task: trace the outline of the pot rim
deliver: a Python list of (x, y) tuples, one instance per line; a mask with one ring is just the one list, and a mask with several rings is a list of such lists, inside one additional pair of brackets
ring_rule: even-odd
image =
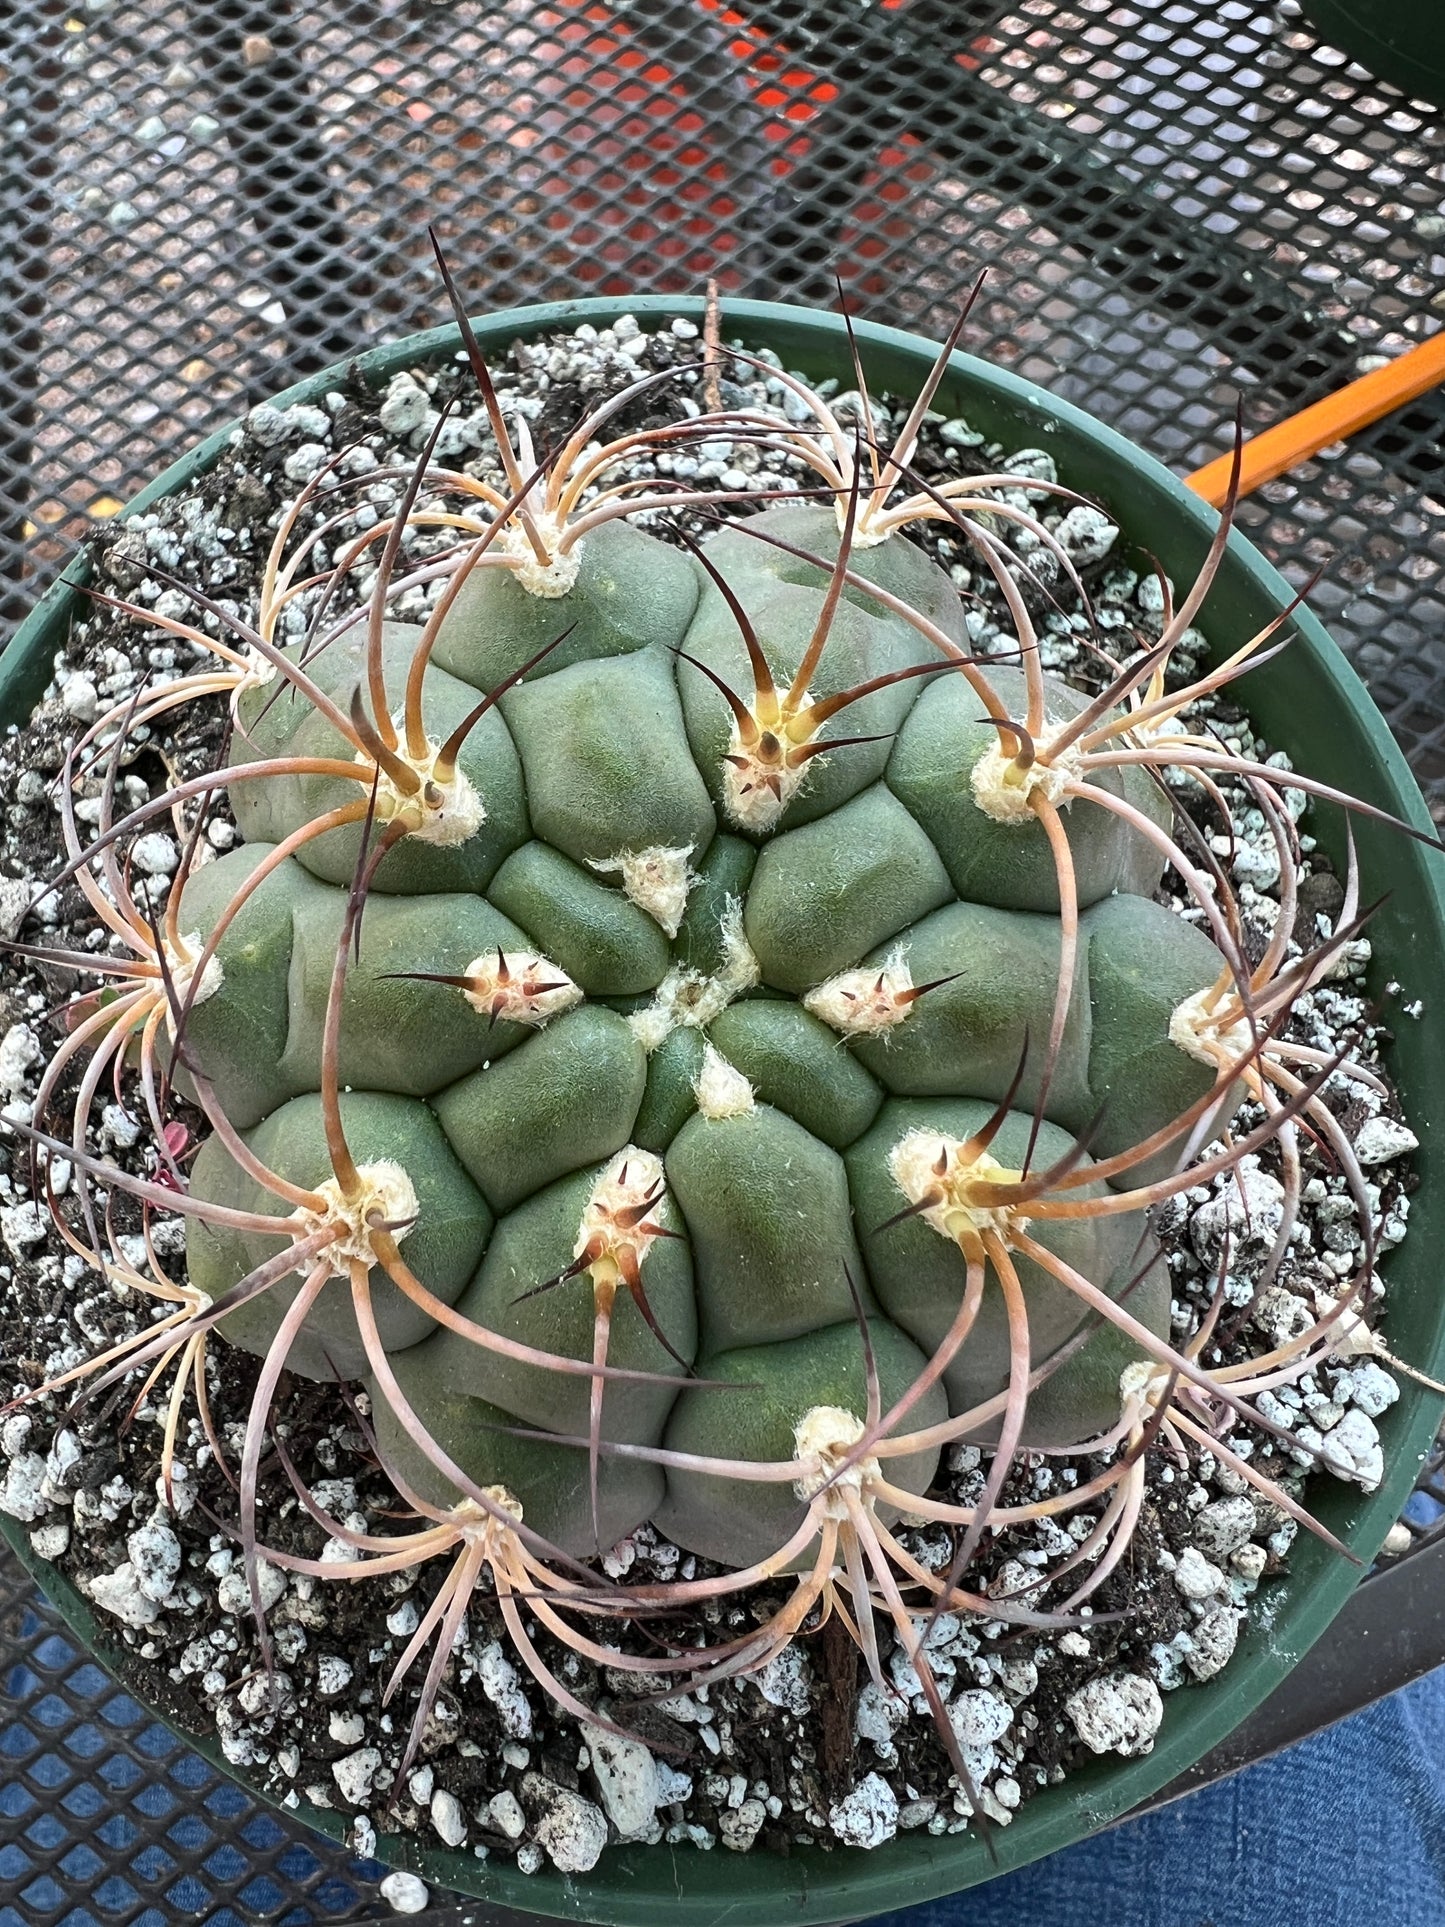
[[(1370, 1495), (1328, 1484), (1311, 1492), (1312, 1507), (1362, 1562), (1356, 1569), (1301, 1534), (1288, 1576), (1257, 1602), (1235, 1656), (1218, 1677), (1165, 1695), (1165, 1720), (1152, 1754), (1138, 1760), (1085, 1762), (1060, 1787), (1042, 1789), (995, 1838), (995, 1859), (973, 1833), (938, 1836), (915, 1829), (870, 1852), (840, 1847), (728, 1856), (662, 1846), (610, 1847), (590, 1875), (533, 1874), (402, 1835), (378, 1835), (376, 1857), (442, 1887), (535, 1914), (618, 1926), (757, 1927), (850, 1920), (950, 1894), (1072, 1844), (1126, 1813), (1211, 1749), (1259, 1704), (1336, 1615), (1398, 1516), (1441, 1419), (1442, 1399), (1405, 1379), (1399, 1401), (1380, 1420), (1387, 1475)], [(1073, 405), (1008, 372), (956, 351), (936, 405), (955, 409), (992, 439), (1018, 439), (1020, 427), (1056, 448), (1069, 485), (1109, 507), (1135, 548), (1146, 510), (1165, 516), (1147, 527), (1149, 548), (1173, 574), (1199, 564), (1219, 517), (1161, 464)], [(1348, 773), (1344, 785), (1433, 834), (1435, 829), (1403, 756), (1367, 692), (1318, 621), (1303, 608), (1293, 619), (1300, 641), (1285, 658), (1297, 690), (1276, 664), (1250, 683), (1249, 714), (1273, 743), (1299, 741), (1303, 697), (1317, 713), (1312, 744)], [(1445, 1013), (1427, 1005), (1405, 1064), (1390, 1063), (1422, 1145), (1415, 1164), (1424, 1182), (1410, 1240), (1389, 1260), (1394, 1314), (1406, 1298), (1413, 1355), (1433, 1375), (1445, 1364), (1445, 1293), (1430, 1304), (1428, 1248), (1445, 1241), (1445, 1164), (1438, 1170), (1426, 1092), (1445, 1090)], [(1422, 845), (1362, 822), (1356, 840), (1394, 887), (1384, 915), (1390, 963), (1415, 995), (1430, 988), (1445, 948), (1445, 862), (1428, 862)], [(78, 556), (37, 604), (0, 660), (0, 721), (23, 722), (44, 688), (90, 565)], [(499, 355), (515, 340), (630, 314), (644, 321), (703, 318), (699, 297), (650, 296), (586, 298), (484, 314), (472, 323), (484, 348)], [(721, 312), (730, 333), (778, 351), (786, 367), (849, 369), (842, 317), (783, 304), (726, 299)], [(1236, 530), (1202, 620), (1218, 634), (1221, 604), (1257, 627), (1294, 599), (1288, 582)], [(398, 371), (455, 355), (459, 333), (449, 325), (374, 348), (292, 385), (271, 399), (279, 407), (318, 400), (355, 368), (380, 385)], [(80, 1642), (125, 1681), (135, 1667), (131, 1650), (111, 1638), (73, 1582), (34, 1554), (20, 1522), (0, 1514), (4, 1536)], [(875, 388), (908, 388), (888, 370), (921, 375), (937, 354), (924, 336), (857, 319), (852, 326)], [(218, 461), (237, 429), (221, 429), (177, 460), (125, 506), (123, 521), (186, 487)], [(146, 1708), (258, 1801), (281, 1803), (224, 1759), (213, 1733), (198, 1738)], [(285, 1810), (340, 1842), (354, 1816), (301, 1803)]]

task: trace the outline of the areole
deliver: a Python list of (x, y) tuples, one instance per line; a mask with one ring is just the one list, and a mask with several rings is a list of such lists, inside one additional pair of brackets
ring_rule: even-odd
[[(1155, 1752), (1146, 1759), (1074, 1775), (1066, 1794), (1041, 1794), (998, 1839), (996, 1863), (977, 1840), (904, 1836), (876, 1856), (805, 1851), (789, 1859), (687, 1856), (646, 1848), (613, 1849), (585, 1879), (525, 1878), (459, 1854), (419, 1852), (411, 1841), (383, 1841), (381, 1852), (445, 1885), (567, 1918), (638, 1923), (656, 1918), (827, 1921), (949, 1892), (1063, 1845), (1142, 1798), (1214, 1743), (1262, 1698), (1287, 1665), (1322, 1630), (1355, 1581), (1355, 1571), (1314, 1543), (1300, 1545), (1280, 1595), (1270, 1640), (1256, 1636), (1221, 1680), (1176, 1696)], [(1155, 464), (1085, 417), (994, 370), (956, 355), (939, 398), (991, 436), (1036, 441), (1054, 452), (1069, 484), (1096, 496), (1171, 575), (1188, 578), (1201, 560), (1214, 518)], [(1427, 828), (1423, 806), (1378, 714), (1317, 624), (1300, 617), (1301, 643), (1243, 692), (1261, 729), (1311, 771)], [(1416, 1234), (1392, 1264), (1392, 1346), (1425, 1370), (1439, 1370), (1445, 1321), (1427, 1266), (1439, 1216), (1437, 1160), (1429, 1128), (1445, 1065), (1445, 1029), (1428, 1004), (1392, 1069), (1407, 1108), (1423, 1127)], [(1445, 905), (1438, 872), (1418, 845), (1363, 822), (1358, 841), (1372, 888), (1391, 892), (1372, 934), (1389, 973), (1410, 984), (1426, 985), (1445, 934)], [(1384, 1432), (1391, 1468), (1382, 1487), (1367, 1499), (1329, 1491), (1317, 1500), (1321, 1520), (1367, 1559), (1396, 1515), (1433, 1428), (1436, 1400), (1408, 1385)], [(814, 378), (847, 368), (843, 325), (832, 317), (737, 303), (725, 311), (725, 329)], [(1236, 536), (1209, 605), (1209, 631), (1222, 642), (1258, 629), (1291, 600), (1287, 586)], [(45, 683), (51, 652), (64, 631), (75, 591), (62, 584), (44, 599), (0, 667), (0, 697), (9, 720), (20, 721)], [(519, 337), (628, 311), (643, 317), (698, 313), (700, 304), (655, 298), (523, 310), (476, 324), (480, 339), (494, 354)], [(933, 359), (928, 345), (888, 329), (859, 325), (858, 332), (874, 388), (914, 393)], [(374, 379), (456, 349), (455, 332), (442, 330), (362, 356), (361, 368)], [(77, 1630), (104, 1655), (105, 1645), (83, 1600), (46, 1568), (39, 1574)], [(221, 452), (219, 436), (172, 469), (138, 499), (139, 507), (182, 487)], [(324, 393), (336, 376), (324, 373), (279, 398), (292, 403)], [(337, 1816), (306, 1815), (334, 1833)]]

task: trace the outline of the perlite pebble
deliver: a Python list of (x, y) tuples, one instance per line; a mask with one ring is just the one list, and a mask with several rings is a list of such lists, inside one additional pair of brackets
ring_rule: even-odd
[(535, 1773), (527, 1773), (522, 1782), (522, 1797), (535, 1813), (535, 1838), (559, 1872), (588, 1872), (597, 1862), (607, 1841), (607, 1822), (602, 1812), (595, 1804)]
[(1328, 1435), (1327, 1450), (1346, 1454), (1353, 1470), (1353, 1478), (1366, 1490), (1375, 1490), (1384, 1475), (1383, 1454), (1377, 1430), (1371, 1418), (1363, 1411), (1356, 1408), (1348, 1411)]
[(898, 1829), (898, 1800), (891, 1786), (876, 1773), (870, 1773), (840, 1802), (829, 1809), (828, 1818), (829, 1829), (845, 1845), (868, 1849), (876, 1848), (894, 1836)]
[(1200, 1549), (1206, 1554), (1216, 1559), (1227, 1556), (1248, 1540), (1255, 1527), (1255, 1509), (1252, 1501), (1243, 1496), (1210, 1502), (1198, 1515), (1193, 1524), (1192, 1535)]
[(382, 1762), (380, 1753), (375, 1747), (363, 1747), (332, 1764), (332, 1775), (343, 1797), (350, 1805), (361, 1805), (367, 1800)]
[(1211, 1597), (1222, 1589), (1225, 1582), (1221, 1570), (1204, 1558), (1203, 1554), (1194, 1546), (1189, 1546), (1179, 1556), (1173, 1579), (1176, 1588), (1185, 1599), (1197, 1601)]
[(979, 1689), (959, 1693), (947, 1708), (949, 1721), (961, 1746), (965, 1748), (986, 1746), (1002, 1737), (1012, 1723), (1013, 1713), (1007, 1702), (993, 1691)]
[(758, 1691), (769, 1703), (801, 1716), (810, 1711), (811, 1695), (804, 1656), (795, 1647), (788, 1647), (765, 1667), (754, 1679)]
[(151, 832), (136, 839), (130, 850), (131, 859), (135, 867), (151, 877), (167, 876), (175, 872), (179, 859), (179, 852), (173, 839), (161, 832)]
[(466, 1823), (459, 1800), (447, 1789), (437, 1789), (432, 1796), (429, 1809), (432, 1826), (445, 1845), (454, 1848), (460, 1846), (466, 1837)]
[(1247, 1543), (1234, 1550), (1230, 1556), (1233, 1567), (1248, 1584), (1256, 1583), (1262, 1575), (1268, 1560), (1266, 1549), (1254, 1543)]
[(392, 1872), (382, 1879), (379, 1889), (380, 1896), (396, 1913), (405, 1914), (419, 1913), (426, 1909), (430, 1900), (429, 1888), (415, 1875), (408, 1872)]
[(1354, 1145), (1356, 1158), (1362, 1166), (1370, 1167), (1380, 1165), (1418, 1148), (1419, 1140), (1411, 1130), (1399, 1121), (1388, 1117), (1377, 1116), (1368, 1120), (1361, 1128)]
[(95, 684), (88, 677), (77, 675), (69, 677), (61, 693), (61, 704), (65, 711), (78, 722), (87, 724), (93, 721), (98, 713), (98, 695)]
[(283, 471), (288, 479), (298, 482), (308, 482), (323, 466), (328, 458), (328, 452), (322, 444), (315, 442), (304, 442), (287, 456), (283, 464)]
[(1151, 1752), (1163, 1715), (1163, 1703), (1153, 1680), (1127, 1672), (1117, 1672), (1086, 1683), (1065, 1702), (1064, 1710), (1082, 1742), (1095, 1754), (1117, 1752), (1125, 1757), (1134, 1757)]
[(18, 1023), (10, 1026), (0, 1043), (0, 1092), (6, 1099), (16, 1097), (24, 1088), (28, 1072), (42, 1057), (42, 1047), (34, 1032), (26, 1024)]
[(509, 1839), (517, 1840), (525, 1830), (526, 1822), (524, 1813), (514, 1794), (505, 1790), (492, 1797), (485, 1811), (491, 1825)]
[(1279, 1228), (1283, 1214), (1284, 1188), (1277, 1178), (1259, 1169), (1256, 1160), (1244, 1157), (1221, 1192), (1197, 1208), (1190, 1221), (1189, 1236), (1197, 1258), (1211, 1270), (1217, 1267), (1227, 1239), (1231, 1264), (1237, 1266), (1245, 1250), (1261, 1253), (1268, 1248)]
[(286, 439), (289, 431), (284, 413), (269, 403), (261, 403), (251, 410), (244, 424), (249, 435), (262, 447), (272, 447)]
[(16, 935), (28, 909), (37, 894), (38, 885), (28, 877), (12, 878), (0, 878), (0, 936), (8, 940)]
[(1199, 1680), (1209, 1679), (1222, 1670), (1234, 1652), (1239, 1630), (1239, 1614), (1227, 1607), (1221, 1606), (1206, 1615), (1192, 1628), (1194, 1647), (1186, 1656), (1186, 1662), (1192, 1675)]
[(878, 1747), (890, 1747), (894, 1733), (907, 1716), (908, 1706), (902, 1695), (881, 1688), (870, 1679), (859, 1692), (855, 1716), (855, 1730), (859, 1738), (866, 1740)]
[(0, 1209), (0, 1238), (13, 1256), (19, 1258), (47, 1237), (50, 1223), (49, 1215), (44, 1206), (34, 1200)]
[(1400, 1393), (1398, 1382), (1377, 1364), (1368, 1361), (1352, 1369), (1349, 1379), (1356, 1407), (1372, 1421), (1398, 1400)]
[(333, 1696), (343, 1691), (352, 1678), (353, 1669), (345, 1659), (333, 1654), (321, 1654), (317, 1662), (317, 1689), (324, 1696)]
[[(218, 1602), (223, 1612), (237, 1614), (252, 1611), (251, 1589), (243, 1566), (227, 1573), (218, 1586)], [(284, 1572), (261, 1559), (257, 1564), (257, 1584), (262, 1610), (269, 1611), (281, 1598), (286, 1591), (287, 1581)]]
[(97, 1575), (82, 1586), (95, 1604), (127, 1625), (137, 1628), (148, 1626), (161, 1615), (157, 1602), (141, 1589), (138, 1576), (129, 1559), (111, 1572)]
[(62, 1518), (35, 1527), (30, 1534), (30, 1542), (32, 1549), (38, 1557), (50, 1560), (58, 1559), (67, 1549), (70, 1541), (70, 1525), (67, 1519)]
[(0, 1484), (0, 1511), (28, 1524), (42, 1518), (49, 1504), (44, 1491), (46, 1479), (46, 1462), (37, 1453), (25, 1452), (12, 1460), (6, 1469), (4, 1480)]
[(161, 1521), (153, 1521), (131, 1533), (127, 1539), (127, 1549), (140, 1591), (158, 1604), (164, 1604), (170, 1597), (181, 1566), (182, 1552), (180, 1543), (174, 1532)]
[(745, 1852), (751, 1848), (766, 1818), (766, 1807), (761, 1799), (747, 1797), (737, 1808), (720, 1813), (718, 1822), (721, 1845), (736, 1852)]
[(392, 378), (379, 412), (380, 425), (389, 434), (399, 436), (412, 432), (422, 424), (431, 408), (430, 397), (403, 371)]
[(531, 1709), (516, 1670), (497, 1641), (492, 1641), (475, 1656), (474, 1664), (483, 1692), (498, 1712), (504, 1731), (516, 1738), (530, 1737), (532, 1730)]
[(1109, 553), (1118, 537), (1119, 529), (1102, 510), (1087, 504), (1079, 504), (1069, 510), (1055, 530), (1056, 538), (1078, 568), (1086, 567), (1101, 560)]
[(579, 1726), (580, 1734), (590, 1753), (592, 1774), (603, 1809), (622, 1840), (634, 1838), (645, 1832), (651, 1824), (658, 1802), (658, 1783), (654, 1759), (648, 1748), (639, 1742), (590, 1724)]

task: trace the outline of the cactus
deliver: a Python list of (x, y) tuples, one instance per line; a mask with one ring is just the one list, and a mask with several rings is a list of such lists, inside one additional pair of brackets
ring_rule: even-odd
[[(1169, 1338), (1169, 1293), (1147, 1209), (1276, 1138), (1291, 1196), (1267, 1275), (1273, 1275), (1297, 1200), (1301, 1119), (1364, 1181), (1318, 1089), (1338, 1064), (1278, 1040), (1286, 1016), (1356, 928), (1356, 884), (1331, 942), (1291, 958), (1291, 890), (1265, 957), (1249, 959), (1225, 876), (1170, 806), (1166, 770), (1245, 784), (1295, 868), (1281, 770), (1234, 756), (1178, 720), (1259, 654), (1277, 623), (1181, 689), (1164, 677), (1219, 561), (1223, 536), (1156, 643), (1089, 697), (1048, 676), (1003, 528), (1021, 525), (1069, 561), (1017, 494), (1043, 485), (998, 474), (910, 493), (912, 445), (949, 348), (892, 451), (867, 450), (800, 381), (805, 427), (748, 410), (598, 442), (649, 376), (585, 421), (549, 464), (509, 425), (463, 318), (506, 479), (505, 493), (435, 463), (439, 421), (392, 516), (336, 558), (303, 641), (277, 640), (306, 576), (322, 476), (282, 518), (253, 620), (226, 615), (224, 644), (184, 621), (136, 613), (212, 650), (217, 666), (96, 723), (70, 752), (65, 786), (111, 757), (96, 835), (85, 845), (66, 801), (66, 865), (114, 936), (115, 956), (61, 959), (109, 975), (114, 995), (78, 1002), (30, 1134), (74, 1161), (82, 1222), (62, 1229), (93, 1266), (175, 1305), (162, 1322), (59, 1380), (101, 1387), (175, 1367), (166, 1465), (186, 1385), (204, 1402), (204, 1350), (215, 1334), (263, 1361), (234, 1482), (252, 1588), (259, 1558), (342, 1581), (455, 1555), (397, 1676), (435, 1639), (412, 1746), (471, 1592), (486, 1570), (517, 1651), (563, 1706), (587, 1715), (539, 1654), (515, 1603), (580, 1652), (601, 1655), (586, 1616), (637, 1617), (791, 1574), (784, 1602), (736, 1641), (606, 1664), (701, 1682), (766, 1664), (817, 1609), (842, 1611), (876, 1674), (875, 1609), (892, 1619), (967, 1783), (909, 1608), (949, 1606), (1024, 1625), (1058, 1624), (1126, 1554), (1152, 1439), (1209, 1448), (1298, 1518), (1301, 1510), (1216, 1439), (1214, 1418), (1253, 1413), (1254, 1379), (1306, 1371), (1330, 1348), (1360, 1282), (1265, 1374), (1214, 1374)], [(420, 1526), (370, 1539), (302, 1502), (358, 1555), (339, 1567), (261, 1544), (257, 1480), (281, 1370), (366, 1383), (376, 1450)], [(608, 478), (629, 450), (727, 431), (799, 450), (832, 501), (780, 503), (681, 547), (632, 519), (677, 497)], [(1108, 1468), (1066, 1502), (1110, 1495), (1087, 1541), (1039, 1582), (1060, 1587), (1044, 1614), (969, 1589), (982, 1533), (1062, 1506), (1003, 1501), (1018, 1451), (1066, 1444), (1106, 1455)], [(229, 762), (116, 821), (116, 748), (138, 716), (221, 694), (236, 724)], [(199, 1106), (210, 1133), (188, 1172), (127, 1178), (87, 1148), (90, 1099), (131, 1054), (158, 1144), (173, 1095)], [(970, 657), (958, 593), (906, 530), (943, 518), (998, 580), (1018, 634), (1008, 659)], [(127, 1268), (94, 1207), (96, 1181), (187, 1217), (187, 1280)], [(612, 1587), (582, 1564), (646, 1521), (720, 1571), (670, 1588)], [(160, 915), (137, 898), (123, 850), (161, 809), (190, 813), (182, 870)], [(982, 1497), (968, 1508), (928, 1496), (944, 1445), (963, 1439), (994, 1448)], [(956, 1527), (957, 1554), (942, 1577), (921, 1565), (894, 1528), (903, 1514)], [(424, 627), (390, 619), (397, 589), (429, 572), (446, 583)], [(399, 573), (408, 529), (450, 529), (456, 546), (410, 577)], [(202, 864), (200, 828), (224, 793), (245, 842)], [(65, 1065), (91, 1051), (65, 1139), (46, 1120)], [(1167, 863), (1195, 899), (1197, 926), (1153, 901)], [(363, 559), (375, 573), (358, 613), (340, 613)], [(1245, 1096), (1263, 1121), (1218, 1137)], [(1289, 786), (1349, 802), (1290, 771)]]

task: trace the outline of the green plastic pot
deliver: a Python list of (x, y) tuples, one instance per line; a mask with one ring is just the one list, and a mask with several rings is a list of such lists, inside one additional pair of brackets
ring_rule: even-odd
[(1438, 0), (1305, 0), (1304, 10), (1310, 22), (1326, 40), (1372, 74), (1387, 81), (1413, 97), (1445, 107), (1445, 11)]
[[(629, 1927), (770, 1927), (858, 1918), (952, 1893), (1072, 1844), (1130, 1810), (1216, 1745), (1261, 1702), (1332, 1621), (1400, 1512), (1439, 1424), (1441, 1400), (1410, 1381), (1379, 1423), (1389, 1468), (1381, 1488), (1369, 1496), (1323, 1477), (1312, 1486), (1311, 1506), (1362, 1562), (1352, 1565), (1301, 1532), (1287, 1578), (1269, 1589), (1230, 1666), (1216, 1679), (1171, 1693), (1155, 1750), (1142, 1760), (1094, 1760), (1028, 1803), (1009, 1827), (996, 1831), (996, 1862), (973, 1836), (904, 1833), (879, 1851), (799, 1849), (787, 1857), (636, 1846), (608, 1850), (589, 1876), (522, 1875), (509, 1865), (383, 1835), (378, 1856), (436, 1884), (551, 1917)], [(1445, 858), (1382, 826), (1357, 818), (1356, 833), (1367, 898), (1387, 896), (1372, 928), (1377, 990), (1394, 978), (1426, 1004), (1420, 1019), (1401, 1018), (1390, 1067), (1421, 1145), (1410, 1239), (1389, 1257), (1391, 1343), (1400, 1355), (1437, 1377), (1445, 1363), (1445, 1295), (1440, 1292), (1437, 1253), (1445, 1243), (1445, 1174), (1440, 1117), (1445, 1086), (1445, 1000), (1435, 994), (1445, 943)], [(1069, 484), (1093, 496), (1180, 583), (1201, 563), (1218, 517), (1162, 466), (1083, 413), (1008, 373), (956, 353), (936, 404), (1009, 448), (1048, 448)], [(1431, 821), (1403, 758), (1368, 694), (1316, 620), (1303, 610), (1293, 619), (1299, 641), (1242, 686), (1257, 726), (1308, 771), (1429, 830)], [(815, 379), (850, 376), (846, 335), (838, 317), (779, 305), (737, 302), (725, 308), (726, 330)], [(79, 563), (41, 601), (0, 662), (0, 723), (22, 724), (43, 689), (78, 602)], [(1292, 598), (1286, 581), (1236, 533), (1202, 623), (1220, 653), (1261, 628)], [(499, 358), (514, 340), (632, 313), (651, 323), (702, 315), (698, 300), (640, 296), (528, 307), (477, 321), (482, 346)], [(874, 390), (915, 393), (936, 352), (924, 340), (862, 321), (854, 326)], [(65, 1576), (33, 1555), (17, 1523), (0, 1517), (6, 1536), (84, 1645), (114, 1668), (119, 1643)], [(357, 365), (373, 383), (456, 352), (457, 331), (447, 327), (366, 352)], [(192, 485), (229, 443), (223, 430), (176, 463), (129, 504), (130, 515)], [(340, 368), (311, 377), (276, 398), (281, 405), (317, 400), (343, 378)], [(1324, 810), (1313, 828), (1338, 861), (1345, 855), (1342, 822)], [(298, 1817), (339, 1840), (347, 1818), (302, 1805)], [(221, 1771), (232, 1774), (213, 1738), (184, 1734)]]

